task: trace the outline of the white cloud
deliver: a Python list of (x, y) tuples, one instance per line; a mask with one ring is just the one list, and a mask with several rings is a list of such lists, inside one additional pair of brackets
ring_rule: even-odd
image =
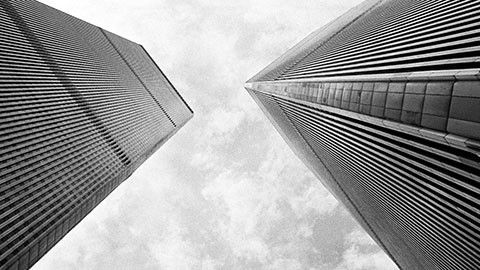
[[(128, 180), (119, 187), (79, 225), (48, 253), (33, 269), (283, 269), (331, 269), (322, 262), (336, 255), (325, 251), (341, 249), (344, 234), (349, 232), (342, 211), (336, 211), (338, 204), (288, 148), (244, 89), (242, 83), (307, 34), (342, 13), (346, 8), (362, 0), (295, 1), (281, 0), (257, 0), (235, 1), (213, 0), (196, 1), (190, 0), (84, 1), (42, 0), (44, 2), (144, 45), (165, 73), (195, 111), (195, 117), (169, 141)], [(359, 235), (351, 235), (339, 255), (343, 261), (340, 269), (363, 269), (389, 263), (380, 252), (366, 253), (373, 245)], [(322, 231), (329, 224), (338, 224), (338, 228)], [(325, 241), (337, 237), (339, 241)], [(343, 222), (332, 222), (336, 218)], [(369, 262), (364, 258), (371, 255)]]
[(293, 259), (277, 259), (268, 267), (267, 268), (267, 269), (272, 270), (282, 269), (285, 270), (300, 270), (305, 268), (297, 260)]
[(388, 256), (383, 251), (377, 250), (368, 252), (364, 251), (369, 247), (374, 247), (374, 249), (378, 249), (378, 248), (373, 239), (363, 231), (356, 230), (347, 235), (345, 242), (350, 246), (344, 252), (342, 256), (344, 260), (337, 266), (336, 270), (368, 270), (372, 269), (385, 270), (397, 270), (398, 268)]
[(210, 114), (207, 121), (206, 120), (207, 124), (204, 131), (205, 133), (205, 140), (213, 141), (217, 143), (220, 142), (224, 143), (232, 139), (231, 133), (238, 127), (245, 116), (245, 113), (239, 110), (227, 110), (223, 108), (215, 108)]
[(373, 239), (366, 233), (363, 231), (358, 229), (353, 231), (346, 237), (346, 242), (351, 245), (375, 245), (375, 243)]
[(220, 151), (225, 151), (224, 146), (232, 142), (236, 139), (233, 135), (245, 118), (245, 113), (237, 109), (214, 108), (207, 116), (199, 116), (206, 118), (201, 130), (198, 130), (190, 135), (196, 137), (196, 151), (192, 154), (191, 165), (201, 168), (204, 170), (213, 170), (221, 166), (220, 157), (217, 153), (220, 146)]
[(183, 225), (170, 220), (167, 228), (162, 235), (162, 240), (155, 243), (149, 246), (151, 252), (156, 259), (160, 268), (160, 269), (171, 270), (188, 270), (198, 268), (202, 265), (201, 258), (199, 251), (194, 244), (191, 243), (185, 236)]
[(218, 261), (213, 259), (208, 255), (202, 260), (201, 270), (213, 270), (217, 269), (221, 267), (222, 263)]
[(332, 212), (338, 204), (338, 201), (329, 193), (324, 188), (317, 184), (318, 185), (313, 185), (306, 189), (302, 195), (303, 196), (293, 197), (289, 199), (293, 209), (299, 218), (305, 215), (310, 211), (313, 211), (320, 215), (325, 214), (332, 213)]
[(353, 246), (347, 249), (343, 255), (343, 261), (341, 265), (336, 269), (349, 270), (372, 270), (376, 269), (381, 270), (395, 270), (399, 268), (386, 256), (384, 252), (380, 251), (373, 253), (363, 253), (358, 246)]
[(222, 236), (228, 243), (235, 256), (251, 261), (257, 261), (269, 265), (276, 261), (280, 262), (285, 250), (291, 251), (293, 256), (301, 256), (305, 248), (313, 250), (311, 243), (307, 240), (313, 236), (313, 228), (315, 220), (320, 216), (331, 213), (337, 204), (334, 198), (323, 189), (298, 159), (294, 158), (285, 143), (281, 142), (279, 136), (270, 137), (269, 143), (276, 146), (271, 149), (262, 163), (258, 172), (248, 174), (225, 170), (220, 174), (202, 190), (203, 196), (225, 214), (223, 218), (219, 220)]

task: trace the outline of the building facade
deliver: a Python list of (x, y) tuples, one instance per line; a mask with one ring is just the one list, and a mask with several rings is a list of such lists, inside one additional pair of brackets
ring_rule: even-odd
[(293, 150), (347, 209), (401, 269), (480, 269), (480, 5), (479, 1), (457, 0), (367, 0), (331, 23), (314, 32), (247, 82), (245, 87)]
[(72, 228), (194, 115), (192, 111), (142, 46), (33, 0), (0, 0), (0, 269), (27, 269), (37, 261)]

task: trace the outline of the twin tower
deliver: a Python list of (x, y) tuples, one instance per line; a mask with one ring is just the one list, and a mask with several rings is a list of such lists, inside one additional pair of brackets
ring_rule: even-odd
[[(338, 19), (313, 33), (247, 82), (246, 88), (290, 146), (324, 184), (345, 206), (401, 269), (480, 269), (480, 2), (464, 0), (367, 0)], [(0, 0), (0, 269), (28, 269), (159, 147), (194, 115), (192, 111), (141, 45), (132, 42), (33, 0)]]

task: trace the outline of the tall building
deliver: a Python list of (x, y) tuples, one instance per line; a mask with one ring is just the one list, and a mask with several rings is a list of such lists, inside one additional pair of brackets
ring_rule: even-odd
[(480, 26), (480, 2), (464, 0), (367, 0), (331, 23), (314, 32), (247, 82), (246, 88), (290, 146), (320, 180), (352, 214), (401, 269), (480, 269)]
[(28, 269), (71, 229), (194, 115), (192, 111), (142, 46), (33, 0), (0, 0), (0, 269)]

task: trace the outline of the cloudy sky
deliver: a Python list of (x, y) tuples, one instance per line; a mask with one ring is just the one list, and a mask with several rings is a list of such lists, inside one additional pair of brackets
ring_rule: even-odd
[(192, 0), (41, 0), (47, 4), (144, 45), (159, 65), (195, 111), (194, 118), (92, 212), (34, 266), (33, 270), (68, 269), (307, 269), (397, 269), (391, 261), (330, 194), (321, 185), (291, 151), (244, 89), (243, 83), (269, 63), (312, 31), (347, 11), (362, 0), (206, 0), (202, 1)]

